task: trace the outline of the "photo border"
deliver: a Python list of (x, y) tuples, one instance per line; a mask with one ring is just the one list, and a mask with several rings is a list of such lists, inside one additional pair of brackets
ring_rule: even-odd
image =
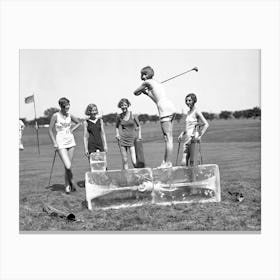
[[(186, 279), (280, 279), (279, 258), (280, 254), (279, 237), (280, 222), (279, 215), (279, 85), (279, 1), (252, 1), (196, 1), (150, 1), (136, 2), (120, 1), (114, 2), (82, 1), (39, 2), (31, 1), (1, 1), (1, 129), (1, 140), (0, 237), (1, 246), (0, 255), (0, 279)], [(114, 235), (96, 234), (76, 235), (72, 234), (46, 235), (20, 235), (18, 225), (18, 184), (10, 182), (9, 178), (18, 178), (18, 152), (12, 148), (18, 146), (18, 112), (10, 113), (8, 104), (18, 104), (18, 50), (25, 48), (122, 48), (144, 48), (148, 41), (148, 48), (188, 48), (193, 49), (260, 48), (262, 52), (262, 96), (261, 101), (262, 117), (262, 231), (259, 235), (210, 234), (200, 235), (120, 234)], [(147, 19), (153, 15), (156, 20), (152, 31), (146, 29)], [(69, 269), (69, 256), (74, 255), (74, 265)], [(141, 39), (143, 32), (145, 36), (145, 42)], [(102, 17), (110, 21), (105, 24)], [(144, 249), (146, 245), (153, 250)], [(131, 27), (135, 33), (131, 34)]]

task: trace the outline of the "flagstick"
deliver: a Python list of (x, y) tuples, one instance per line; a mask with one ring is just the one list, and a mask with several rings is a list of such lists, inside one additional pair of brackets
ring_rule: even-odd
[(35, 126), (37, 137), (37, 142), (39, 156), (40, 154), (39, 142), (38, 127), (36, 114), (35, 99), (35, 95), (33, 92), (33, 99), (34, 103), (33, 101), (34, 106), (35, 120)]

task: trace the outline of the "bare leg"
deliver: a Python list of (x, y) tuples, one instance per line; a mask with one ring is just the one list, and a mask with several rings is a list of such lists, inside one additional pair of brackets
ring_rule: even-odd
[(72, 147), (68, 149), (68, 154), (71, 165), (72, 163), (73, 157), (74, 155), (75, 147)]
[(126, 147), (120, 146), (120, 148), (122, 159), (123, 165), (123, 169), (128, 169), (128, 162), (127, 155), (127, 151)]
[(71, 173), (72, 175), (71, 168), (71, 162), (68, 153), (67, 149), (60, 149), (59, 148), (58, 153), (64, 165), (65, 169), (65, 186), (68, 187), (70, 183), (71, 185), (72, 178)]
[(181, 164), (182, 166), (186, 166), (187, 164), (187, 153), (184, 152), (182, 156)]
[(134, 168), (136, 168), (136, 156), (135, 147), (133, 146), (129, 148), (132, 162)]
[(65, 168), (68, 169), (72, 168), (71, 167), (71, 163), (68, 153), (67, 149), (60, 149), (59, 148), (58, 153), (63, 163)]
[[(72, 167), (72, 162), (74, 154), (75, 148), (76, 147), (72, 147), (67, 150), (68, 152), (68, 154), (71, 165)], [(76, 187), (72, 179), (70, 183), (72, 186), (72, 190), (75, 191), (76, 189)], [(73, 176), (72, 171), (71, 174), (70, 176), (74, 177)]]
[(171, 121), (167, 121), (165, 122), (161, 122), (161, 126), (164, 136), (165, 143), (165, 147), (164, 162), (172, 162), (173, 142), (172, 126), (172, 122)]

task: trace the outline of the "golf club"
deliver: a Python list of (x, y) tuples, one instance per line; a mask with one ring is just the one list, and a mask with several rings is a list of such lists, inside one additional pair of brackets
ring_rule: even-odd
[(175, 166), (177, 166), (179, 153), (180, 149), (181, 141), (179, 141), (178, 146), (177, 154), (176, 158), (176, 162)]
[(53, 169), (55, 161), (57, 150), (55, 150), (54, 157), (52, 163), (50, 175), (49, 180), (48, 187), (50, 187), (51, 177), (52, 177)]
[(164, 83), (175, 78), (185, 74), (189, 72), (194, 71), (198, 72), (198, 68), (196, 67), (193, 68), (180, 74), (174, 76), (168, 79), (161, 82), (162, 83)]
[[(167, 80), (162, 81), (161, 83), (164, 83), (173, 79), (180, 76), (192, 71), (194, 71), (198, 72), (198, 67), (195, 67), (191, 69), (179, 74), (167, 79)], [(136, 93), (133, 93), (138, 96), (139, 95), (140, 95), (142, 91), (140, 91)], [(148, 87), (144, 88), (147, 89), (147, 88)]]
[(200, 160), (200, 165), (204, 164), (203, 163), (203, 161), (201, 149), (201, 139), (199, 142), (199, 146)]

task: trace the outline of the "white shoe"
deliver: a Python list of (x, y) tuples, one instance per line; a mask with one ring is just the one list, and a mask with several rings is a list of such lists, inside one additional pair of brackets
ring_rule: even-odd
[(165, 164), (165, 162), (163, 161), (160, 166), (156, 167), (159, 168), (163, 168)]
[(171, 168), (172, 166), (172, 162), (166, 162), (166, 164), (165, 168)]
[(65, 191), (68, 195), (71, 191), (71, 188), (69, 184), (68, 186), (65, 187)]
[(24, 148), (22, 144), (19, 144), (19, 148), (20, 150), (24, 150)]
[(172, 167), (172, 163), (170, 162), (164, 162), (164, 160), (158, 168), (168, 168)]

